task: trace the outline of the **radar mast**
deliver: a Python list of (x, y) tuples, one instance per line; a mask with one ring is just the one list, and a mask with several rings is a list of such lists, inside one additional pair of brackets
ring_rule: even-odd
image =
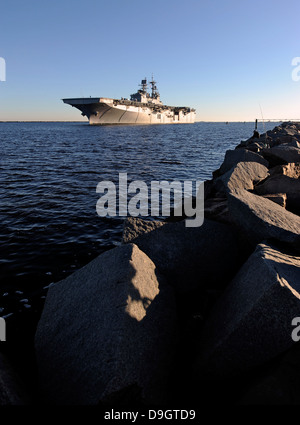
[(152, 75), (152, 80), (150, 81), (151, 87), (151, 98), (154, 99), (159, 99), (160, 96), (156, 85), (156, 83), (158, 82), (154, 81), (153, 74)]
[(141, 87), (141, 91), (145, 93), (147, 93), (147, 87), (148, 89), (147, 80), (145, 76), (145, 79), (141, 80), (141, 84), (138, 85)]

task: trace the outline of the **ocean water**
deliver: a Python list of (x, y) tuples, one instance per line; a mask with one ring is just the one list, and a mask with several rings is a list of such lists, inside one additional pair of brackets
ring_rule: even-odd
[[(100, 218), (96, 212), (96, 203), (99, 198), (95, 188), (101, 180), (118, 181), (119, 173), (128, 173), (128, 180), (144, 180), (147, 184), (152, 180), (206, 180), (211, 178), (213, 172), (222, 163), (226, 150), (234, 148), (242, 140), (251, 137), (255, 123), (196, 123), (192, 125), (140, 126), (113, 126), (97, 127), (82, 123), (4, 123), (0, 124), (0, 141), (1, 145), (0, 170), (0, 316), (6, 317), (40, 308), (49, 284), (60, 280), (84, 265), (104, 251), (119, 244), (122, 234), (123, 218)], [(271, 129), (278, 123), (260, 123), (259, 132)]]

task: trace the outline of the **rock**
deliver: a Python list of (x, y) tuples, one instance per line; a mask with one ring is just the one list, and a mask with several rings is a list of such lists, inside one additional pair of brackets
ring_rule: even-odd
[(270, 369), (266, 374), (258, 379), (248, 388), (239, 401), (239, 404), (246, 405), (287, 405), (298, 405), (300, 397), (300, 347), (299, 343), (297, 343), (285, 353), (281, 357)]
[(213, 179), (204, 181), (204, 200), (205, 200), (214, 196), (214, 192)]
[(260, 195), (274, 194), (279, 193), (285, 193), (287, 198), (286, 206), (288, 210), (295, 211), (300, 211), (300, 179), (291, 178), (285, 175), (278, 175), (266, 179), (263, 183), (256, 185), (255, 192)]
[(297, 140), (293, 138), (288, 144), (290, 146), (295, 147), (299, 149), (300, 148), (300, 144), (298, 140), (297, 142)]
[(245, 190), (240, 190), (228, 195), (228, 204), (229, 212), (235, 222), (244, 232), (249, 242), (254, 246), (266, 239), (272, 238), (284, 242), (291, 244), (294, 248), (300, 251), (300, 217), (286, 210), (269, 200), (254, 194), (250, 193)]
[(263, 149), (262, 152), (264, 158), (268, 160), (271, 167), (274, 166), (283, 164), (294, 163), (300, 162), (300, 149), (292, 146), (286, 145), (279, 145), (281, 146), (277, 146), (267, 149)]
[(50, 287), (43, 312), (36, 332), (35, 343), (40, 380), (46, 403), (78, 405), (92, 405), (107, 401), (119, 403), (124, 398), (129, 402), (136, 401), (137, 393), (144, 403), (164, 403), (168, 398), (168, 380), (172, 365), (172, 357), (174, 350), (175, 302), (172, 291), (157, 274), (154, 263), (134, 244), (128, 244), (105, 252), (87, 265), (64, 280)]
[[(285, 125), (285, 123), (280, 126), (275, 127), (272, 131), (267, 131), (267, 137), (270, 142), (269, 143), (270, 147), (278, 146), (282, 144), (289, 143), (297, 147), (296, 142), (300, 140), (300, 134), (298, 126), (295, 124), (287, 123)], [(262, 134), (261, 138), (265, 138), (266, 134)]]
[(31, 402), (31, 396), (28, 394), (24, 385), (21, 381), (20, 378), (6, 357), (0, 352), (0, 406), (6, 406), (29, 405)]
[(260, 151), (268, 146), (265, 142), (257, 140), (258, 141), (251, 141), (251, 143), (247, 143), (247, 150), (252, 151), (254, 153), (262, 152)]
[(238, 189), (244, 189), (253, 190), (254, 184), (264, 179), (268, 176), (268, 168), (263, 165), (259, 163), (253, 162), (240, 162), (230, 170), (215, 180), (215, 186), (216, 190), (226, 193)]
[[(126, 238), (123, 243), (131, 242), (136, 244), (156, 265), (158, 269), (167, 279), (169, 284), (173, 286), (179, 292), (186, 292), (201, 287), (224, 287), (236, 270), (239, 265), (239, 250), (236, 229), (230, 225), (206, 219), (201, 227), (190, 228), (186, 227), (184, 222), (168, 223), (150, 232), (139, 235), (135, 238), (130, 239)], [(136, 218), (128, 218), (129, 222), (136, 221), (135, 227), (139, 226), (144, 227), (143, 220)]]
[(123, 243), (128, 243), (132, 241), (138, 237), (138, 236), (143, 234), (148, 233), (166, 224), (166, 222), (158, 220), (153, 221), (151, 220), (147, 220), (136, 218), (128, 217), (124, 222), (122, 239)]
[(274, 167), (269, 171), (270, 177), (272, 177), (276, 175), (285, 175), (291, 178), (298, 179), (300, 176), (300, 163), (289, 163), (291, 164), (283, 165), (278, 165)]
[(217, 197), (209, 199), (205, 201), (205, 206), (204, 210), (205, 218), (207, 218), (226, 223), (230, 223), (230, 218), (228, 210), (228, 203), (227, 198), (223, 196), (224, 197)]
[[(231, 223), (231, 219), (228, 213), (227, 199), (224, 193), (219, 193), (212, 189), (212, 193), (205, 199), (204, 206), (204, 215), (203, 219), (207, 218), (226, 223)], [(176, 222), (184, 220), (189, 218), (184, 212), (179, 216), (174, 214), (174, 209), (173, 209), (170, 216), (165, 218), (164, 221), (160, 221), (161, 225), (164, 225), (165, 223)], [(127, 225), (132, 226), (126, 223), (123, 231), (124, 235), (123, 240), (127, 239)], [(192, 205), (196, 205), (196, 199), (197, 198), (193, 197)], [(158, 224), (156, 227), (160, 227)]]
[(263, 197), (272, 201), (284, 208), (286, 208), (286, 201), (287, 197), (285, 193), (278, 193), (274, 194), (270, 194), (262, 195)]
[(258, 365), (263, 365), (269, 360), (284, 352), (295, 343), (292, 338), (293, 327), (291, 325), (293, 318), (299, 316), (300, 306), (300, 257), (290, 253), (284, 253), (277, 247), (264, 243), (259, 245), (240, 270), (223, 294), (216, 303), (210, 316), (204, 326), (201, 342), (201, 354), (197, 366), (198, 374), (215, 378), (223, 378), (232, 377), (244, 372), (248, 372)]
[(269, 375), (258, 382), (252, 385), (241, 398), (238, 404), (241, 405), (280, 405), (293, 404), (291, 400), (290, 393), (290, 387), (287, 380), (280, 381), (280, 378), (275, 375)]
[(247, 140), (243, 141), (238, 145), (237, 145), (235, 149), (239, 149), (244, 148), (254, 153), (255, 152), (259, 153), (262, 149), (270, 147), (270, 143), (272, 142), (272, 139), (264, 134), (259, 137), (253, 137), (253, 136)]
[(285, 134), (283, 135), (281, 135), (275, 139), (275, 141), (274, 146), (283, 145), (287, 144), (287, 145), (291, 146), (298, 147), (300, 146), (297, 141), (297, 140), (293, 135)]
[(266, 167), (268, 167), (268, 161), (264, 159), (261, 155), (257, 154), (246, 149), (241, 149), (237, 150), (227, 150), (225, 156), (224, 161), (221, 166), (219, 171), (220, 175), (224, 174), (230, 170), (240, 162), (254, 162), (259, 163), (265, 166)]

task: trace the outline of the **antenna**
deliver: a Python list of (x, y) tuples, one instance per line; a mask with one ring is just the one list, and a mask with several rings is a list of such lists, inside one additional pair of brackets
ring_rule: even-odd
[(259, 104), (259, 105), (261, 113), (263, 123), (263, 127), (265, 135), (265, 141), (267, 138), (267, 133), (265, 129), (265, 123), (262, 110), (260, 103)]
[(145, 79), (141, 80), (141, 84), (138, 86), (142, 87), (142, 91), (145, 92), (147, 92), (147, 80), (145, 76)]
[(153, 72), (152, 75), (152, 80), (150, 82), (152, 90), (152, 91), (151, 95), (152, 99), (159, 97), (159, 93), (156, 85), (156, 81), (154, 81)]

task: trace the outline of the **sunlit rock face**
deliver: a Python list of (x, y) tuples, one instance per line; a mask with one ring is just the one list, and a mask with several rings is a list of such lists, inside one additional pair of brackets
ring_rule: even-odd
[(273, 239), (290, 244), (294, 248), (300, 253), (300, 217), (284, 209), (270, 200), (246, 191), (247, 190), (239, 190), (229, 194), (228, 201), (229, 212), (236, 223), (243, 231), (249, 241), (254, 247), (265, 239)]
[(237, 189), (253, 190), (254, 184), (264, 179), (268, 176), (268, 171), (267, 167), (257, 162), (240, 162), (235, 166), (224, 174), (215, 180), (215, 188), (220, 192), (225, 192), (223, 193), (234, 191)]

